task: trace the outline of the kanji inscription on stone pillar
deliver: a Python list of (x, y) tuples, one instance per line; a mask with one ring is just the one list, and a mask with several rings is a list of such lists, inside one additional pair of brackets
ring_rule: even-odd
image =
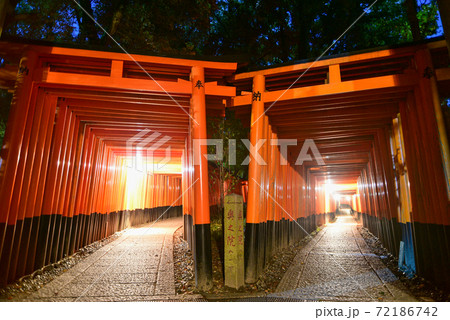
[(244, 236), (243, 213), (243, 197), (236, 194), (231, 194), (226, 196), (225, 195), (224, 204), (224, 249), (225, 261), (225, 286), (238, 289), (244, 285)]

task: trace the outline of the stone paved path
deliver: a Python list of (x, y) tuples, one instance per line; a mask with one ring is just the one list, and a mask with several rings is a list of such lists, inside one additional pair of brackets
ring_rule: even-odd
[(142, 301), (192, 299), (201, 299), (201, 296), (175, 296), (173, 261), (173, 234), (183, 223), (182, 217), (165, 220), (126, 230), (120, 238), (104, 246), (63, 274), (59, 276), (34, 293), (26, 297), (23, 301)]
[(351, 216), (339, 216), (336, 222), (325, 227), (296, 256), (292, 264), (281, 281), (275, 293), (268, 296), (283, 298), (289, 298), (309, 300), (333, 301), (416, 301), (414, 297), (410, 296), (393, 273), (386, 267), (378, 256), (372, 253), (357, 229), (357, 224)]

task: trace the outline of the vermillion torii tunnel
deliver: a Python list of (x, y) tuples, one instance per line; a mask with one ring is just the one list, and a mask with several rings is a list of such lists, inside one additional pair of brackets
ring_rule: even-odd
[[(262, 164), (250, 152), (245, 237), (245, 282), (255, 282), (273, 253), (304, 237), (333, 216), (338, 202), (332, 195), (337, 189), (357, 213), (356, 217), (395, 255), (402, 254), (402, 268), (408, 273), (420, 275), (450, 287), (450, 174), (448, 138), (439, 100), (450, 97), (450, 62), (445, 42), (439, 41), (392, 49), (386, 49), (237, 74), (237, 63), (168, 58), (8, 42), (0, 42), (0, 53), (4, 60), (0, 73), (0, 86), (14, 93), (11, 110), (1, 153), (0, 190), (0, 281), (4, 285), (73, 253), (80, 248), (128, 227), (169, 217), (184, 215), (184, 235), (194, 252), (197, 287), (206, 289), (212, 286), (210, 199), (206, 144), (195, 149), (193, 139), (207, 139), (206, 116), (224, 116), (225, 108), (233, 109), (244, 124), (250, 127), (250, 143), (254, 146), (265, 139), (256, 152), (266, 161)], [(312, 140), (321, 156), (320, 161), (309, 152), (306, 161), (297, 162), (303, 146)], [(146, 154), (150, 149), (152, 161), (148, 164)]]

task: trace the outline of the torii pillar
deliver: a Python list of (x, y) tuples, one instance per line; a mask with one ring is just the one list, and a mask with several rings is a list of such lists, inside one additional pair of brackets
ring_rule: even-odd
[[(245, 236), (245, 280), (248, 284), (256, 282), (258, 275), (258, 265), (264, 257), (263, 253), (264, 247), (264, 240), (261, 226), (264, 221), (260, 221), (261, 217), (260, 212), (261, 208), (260, 204), (262, 200), (262, 169), (254, 157), (252, 152), (250, 152), (248, 201), (247, 208)], [(253, 80), (253, 91), (251, 118), (250, 141), (252, 146), (256, 146), (259, 140), (264, 138), (264, 105), (265, 77), (262, 75), (256, 75)], [(254, 152), (258, 152), (256, 149)]]
[(191, 70), (192, 93), (191, 100), (191, 111), (192, 116), (191, 123), (191, 130), (194, 148), (194, 171), (193, 184), (192, 188), (194, 193), (193, 213), (194, 217), (194, 241), (195, 275), (197, 288), (201, 290), (209, 290), (212, 286), (212, 266), (211, 243), (210, 217), (208, 175), (208, 164), (205, 156), (207, 153), (207, 146), (199, 141), (207, 138), (207, 128), (206, 115), (204, 67), (194, 66)]

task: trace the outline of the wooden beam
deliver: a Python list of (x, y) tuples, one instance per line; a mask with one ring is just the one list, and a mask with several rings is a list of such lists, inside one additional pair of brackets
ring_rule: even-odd
[(436, 79), (438, 81), (443, 81), (450, 80), (450, 68), (437, 68), (439, 69), (435, 69)]
[[(418, 76), (408, 75), (387, 75), (389, 76), (384, 76), (366, 79), (347, 81), (331, 84), (327, 84), (308, 87), (297, 88), (286, 90), (279, 90), (265, 93), (264, 103), (268, 103), (313, 97), (318, 97), (329, 95), (334, 95), (349, 92), (357, 92), (386, 89), (394, 87), (412, 87), (418, 83)], [(235, 107), (251, 104), (252, 96), (245, 95), (243, 96), (238, 96), (232, 100), (231, 104)]]

